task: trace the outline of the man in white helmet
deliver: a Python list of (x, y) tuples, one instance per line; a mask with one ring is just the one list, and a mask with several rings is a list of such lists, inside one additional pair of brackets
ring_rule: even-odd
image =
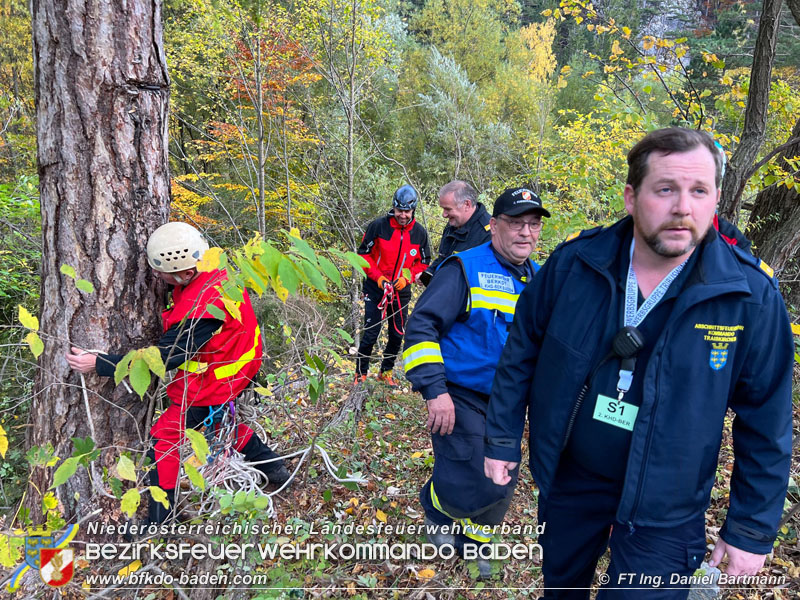
[[(224, 306), (219, 286), (226, 278), (225, 271), (198, 272), (197, 263), (208, 248), (207, 242), (195, 228), (185, 223), (173, 222), (159, 227), (150, 237), (147, 244), (147, 260), (158, 276), (172, 287), (172, 304), (162, 314), (164, 332), (157, 344), (167, 369), (179, 369), (166, 389), (171, 403), (152, 427), (151, 434), (155, 442), (148, 454), (157, 467), (151, 471), (151, 484), (166, 490), (172, 508), (180, 465), (179, 448), (184, 439), (184, 428), (215, 427), (227, 410), (233, 412), (233, 401), (248, 387), (260, 368), (263, 353), (259, 326), (247, 292), (239, 306), (241, 316), (233, 317)], [(236, 434), (235, 448), (274, 484), (286, 483), (290, 475), (283, 462), (247, 425), (238, 424)], [(82, 373), (95, 371), (102, 376), (112, 376), (123, 354), (92, 354), (73, 347), (66, 357), (71, 368)], [(148, 522), (161, 523), (168, 516), (169, 510), (150, 499)], [(220, 312), (224, 313), (224, 319), (219, 319)], [(212, 306), (219, 310), (209, 311)]]

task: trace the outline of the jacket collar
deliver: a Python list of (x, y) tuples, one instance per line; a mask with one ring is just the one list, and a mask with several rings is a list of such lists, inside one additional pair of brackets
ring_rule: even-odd
[(406, 226), (401, 226), (395, 218), (392, 211), (389, 211), (386, 216), (392, 228), (400, 230), (404, 229), (409, 231), (413, 227), (416, 221), (414, 215)]
[[(695, 252), (700, 252), (693, 271), (687, 280), (682, 295), (686, 297), (687, 302), (694, 303), (724, 293), (739, 292), (748, 294), (752, 293), (745, 273), (733, 250), (721, 239), (717, 231), (712, 228), (698, 246)], [(586, 243), (577, 253), (578, 257), (595, 270), (613, 278), (612, 266), (620, 252), (627, 252), (629, 248), (623, 248), (623, 242), (632, 235), (633, 223), (632, 217), (628, 216), (600, 232)]]

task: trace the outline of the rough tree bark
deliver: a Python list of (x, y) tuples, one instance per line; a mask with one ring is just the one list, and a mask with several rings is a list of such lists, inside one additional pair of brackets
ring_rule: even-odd
[[(756, 197), (747, 232), (757, 248), (758, 255), (776, 271), (780, 273), (800, 248), (800, 196), (794, 188), (774, 185), (760, 191)], [(793, 168), (787, 165), (786, 159), (800, 156), (800, 120), (797, 120), (789, 139), (797, 140), (781, 152), (778, 164), (784, 167), (787, 172), (792, 172)]]
[[(162, 40), (161, 0), (32, 0), (32, 17), (35, 70), (38, 151), (43, 241), (40, 326), (46, 345), (40, 358), (27, 441), (28, 447), (52, 443), (59, 457), (71, 456), (73, 445), (69, 438), (92, 436), (100, 448), (141, 448), (139, 442), (147, 438), (146, 405), (111, 381), (87, 376), (88, 406), (84, 401), (78, 376), (70, 371), (63, 356), (71, 343), (86, 349), (123, 350), (152, 344), (158, 335), (160, 300), (154, 278), (149, 274), (144, 251), (147, 235), (167, 220), (169, 197), (167, 126), (169, 83)], [(83, 468), (56, 492), (67, 518), (99, 506)], [(41, 511), (41, 495), (49, 486), (53, 469), (35, 468), (26, 503), (35, 519)], [(96, 291), (90, 295), (77, 290), (73, 281), (59, 272), (62, 264), (72, 265), (79, 277), (92, 281)], [(107, 466), (117, 452), (104, 452), (101, 461)]]
[(721, 215), (733, 223), (737, 223), (744, 189), (747, 181), (752, 174), (749, 172), (763, 143), (766, 129), (772, 68), (779, 28), (783, 0), (764, 0), (755, 47), (750, 84), (742, 134), (739, 143), (730, 160), (722, 185)]

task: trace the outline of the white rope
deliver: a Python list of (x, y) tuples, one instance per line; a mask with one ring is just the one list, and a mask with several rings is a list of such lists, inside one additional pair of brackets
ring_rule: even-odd
[[(324, 447), (317, 443), (292, 453), (258, 462), (245, 462), (243, 455), (233, 449), (237, 428), (235, 420), (217, 434), (224, 438), (224, 447), (214, 459), (199, 469), (207, 486), (223, 489), (232, 495), (242, 491), (249, 495), (252, 491), (256, 496), (266, 497), (269, 502), (265, 511), (268, 518), (273, 518), (275, 511), (272, 496), (279, 494), (291, 484), (314, 448), (319, 450), (324, 465), (331, 477), (340, 483), (352, 483), (363, 484), (368, 481), (363, 477), (338, 477), (338, 471)], [(276, 490), (265, 494), (261, 488), (268, 484), (268, 478), (254, 466), (291, 458), (296, 456), (302, 456), (287, 481)], [(221, 512), (216, 495), (202, 494), (200, 502), (200, 514), (207, 514), (209, 519)], [(267, 437), (257, 418), (257, 414), (254, 408), (244, 404), (236, 407), (236, 412), (250, 417), (248, 421), (259, 429), (263, 439)], [(96, 436), (88, 398), (88, 392), (84, 375), (80, 373), (82, 391), (90, 432), (94, 441)], [(116, 498), (99, 486), (99, 476), (92, 462), (92, 484), (97, 492), (109, 498)], [(101, 350), (82, 350), (81, 355), (89, 353), (96, 354), (105, 353)], [(183, 449), (178, 449), (179, 453), (190, 445), (186, 438)], [(133, 393), (127, 382), (122, 380), (129, 393)]]

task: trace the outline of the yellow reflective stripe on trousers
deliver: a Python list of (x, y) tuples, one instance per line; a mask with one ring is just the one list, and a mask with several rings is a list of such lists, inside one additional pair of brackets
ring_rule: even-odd
[(213, 370), (217, 380), (220, 380), (232, 377), (236, 374), (255, 358), (257, 348), (260, 341), (260, 327), (256, 326), (253, 345), (252, 348), (245, 353), (238, 359), (234, 362), (219, 367)]
[(421, 364), (434, 363), (443, 363), (443, 360), (439, 344), (435, 342), (421, 342), (410, 347), (404, 351), (402, 356), (405, 370), (407, 372)]
[(431, 500), (434, 508), (449, 518), (453, 519), (461, 524), (464, 535), (469, 538), (479, 542), (487, 543), (491, 541), (491, 536), (492, 526), (488, 525), (481, 525), (474, 523), (470, 518), (458, 518), (451, 515), (443, 509), (434, 489), (432, 481), (430, 487)]
[(504, 292), (486, 290), (479, 287), (472, 287), (470, 290), (472, 308), (482, 308), (490, 310), (495, 310), (512, 315), (515, 313), (515, 307), (520, 294), (511, 294)]

